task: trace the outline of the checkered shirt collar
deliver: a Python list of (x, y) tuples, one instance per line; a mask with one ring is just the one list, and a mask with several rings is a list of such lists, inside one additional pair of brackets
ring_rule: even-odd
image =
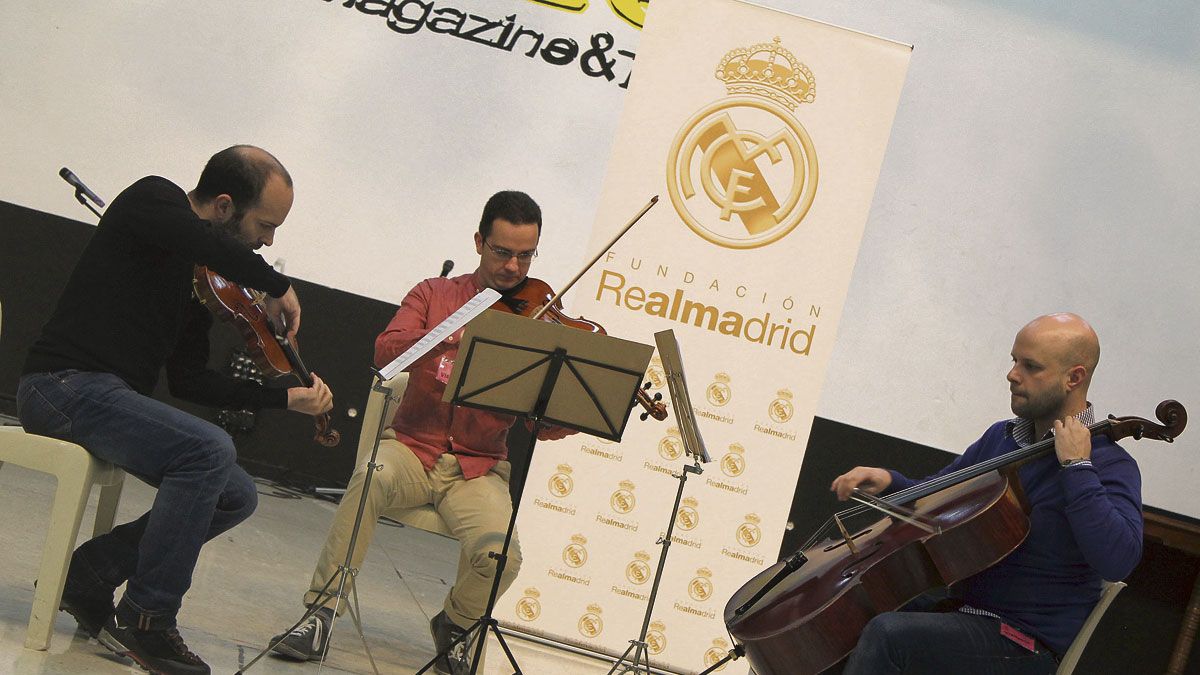
[[(1008, 432), (1017, 443), (1018, 447), (1025, 447), (1035, 442), (1033, 435), (1034, 425), (1032, 420), (1024, 418), (1015, 418), (1007, 422)], [(1074, 416), (1078, 420), (1086, 427), (1091, 426), (1095, 421), (1095, 415), (1093, 405), (1089, 402), (1086, 408)], [(1053, 434), (1051, 429), (1043, 438), (1050, 438)]]

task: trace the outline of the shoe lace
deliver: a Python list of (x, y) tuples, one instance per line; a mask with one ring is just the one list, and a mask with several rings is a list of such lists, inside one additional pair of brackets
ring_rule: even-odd
[(302, 624), (291, 631), (289, 635), (301, 637), (306, 637), (311, 633), (318, 629), (318, 621), (321, 621), (315, 614)]
[[(469, 664), (469, 661), (474, 634), (466, 635), (449, 650), (448, 657), (452, 660), (456, 660), (463, 664)], [(451, 635), (455, 638), (462, 633)]]
[(165, 631), (165, 635), (169, 642), (176, 652), (188, 660), (199, 661), (199, 657), (188, 649), (177, 628), (173, 627)]

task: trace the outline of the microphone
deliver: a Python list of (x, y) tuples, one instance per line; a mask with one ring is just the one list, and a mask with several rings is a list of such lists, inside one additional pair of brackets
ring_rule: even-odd
[(104, 207), (106, 203), (93, 192), (72, 172), (68, 168), (64, 167), (59, 171), (59, 175), (69, 184), (74, 187), (77, 193), (77, 197), (81, 194), (86, 196), (99, 206)]
[(446, 277), (454, 267), (454, 262), (451, 260), (445, 260), (442, 265), (441, 271), (439, 277)]

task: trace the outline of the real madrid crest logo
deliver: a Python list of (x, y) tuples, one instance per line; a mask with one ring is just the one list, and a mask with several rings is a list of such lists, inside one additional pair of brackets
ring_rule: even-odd
[(548, 490), (551, 495), (555, 497), (562, 498), (568, 496), (573, 491), (573, 480), (570, 475), (573, 470), (571, 466), (566, 464), (560, 464), (557, 468), (557, 472), (551, 476), (548, 482)]
[(646, 374), (646, 378), (650, 383), (653, 390), (661, 389), (666, 383), (665, 376), (660, 358), (655, 354), (652, 358)]
[(722, 472), (731, 477), (736, 477), (741, 475), (745, 470), (745, 449), (740, 443), (734, 443), (729, 446), (729, 452), (722, 457), (720, 461), (720, 465)]
[(528, 621), (536, 620), (540, 614), (540, 592), (535, 588), (529, 588), (525, 590), (523, 597), (516, 603), (516, 614), (521, 620)]
[(636, 498), (633, 493), (634, 485), (631, 481), (625, 480), (619, 483), (619, 487), (611, 496), (610, 501), (610, 505), (613, 510), (620, 514), (628, 514), (636, 507)]
[(587, 605), (587, 612), (579, 618), (577, 628), (581, 635), (590, 638), (594, 638), (600, 635), (603, 630), (603, 622), (600, 615), (602, 611), (601, 606), (594, 604)]
[(651, 655), (658, 655), (665, 649), (667, 643), (665, 633), (666, 627), (664, 623), (656, 620), (650, 623), (646, 638), (647, 648)]
[(698, 500), (693, 497), (687, 497), (682, 500), (682, 505), (679, 510), (677, 516), (677, 523), (680, 529), (687, 531), (693, 530), (699, 523)]
[(703, 602), (710, 598), (713, 593), (713, 585), (711, 580), (712, 572), (706, 568), (697, 569), (697, 576), (692, 579), (688, 585), (688, 592), (690, 597), (697, 601)]
[(757, 514), (751, 513), (746, 516), (745, 521), (736, 529), (736, 538), (739, 544), (746, 547), (752, 547), (761, 541), (762, 534), (759, 525), (761, 519)]
[(588, 554), (586, 548), (587, 538), (580, 534), (576, 534), (571, 537), (571, 543), (564, 547), (562, 557), (564, 563), (573, 568), (578, 568), (584, 565), (587, 561)]
[[(712, 647), (706, 650), (703, 659), (704, 664), (708, 667), (712, 667), (727, 655), (729, 647), (729, 643), (723, 639), (718, 638), (713, 640)], [(723, 665), (716, 670), (723, 670), (725, 666)]]
[(773, 400), (769, 406), (768, 413), (771, 419), (778, 423), (784, 423), (790, 420), (794, 414), (794, 407), (791, 401), (793, 394), (787, 389), (777, 391), (777, 398)]
[(658, 452), (664, 459), (673, 460), (678, 459), (683, 453), (682, 442), (678, 428), (674, 427), (667, 428), (666, 434), (660, 441), (658, 445)]
[(729, 375), (722, 372), (715, 375), (714, 380), (706, 390), (706, 398), (713, 406), (723, 406), (727, 404), (731, 398), (732, 393), (729, 384), (731, 380)]
[(651, 558), (650, 555), (643, 551), (636, 552), (634, 558), (626, 567), (625, 573), (627, 580), (636, 585), (640, 585), (646, 582), (651, 577), (651, 570), (649, 562)]
[(815, 100), (815, 77), (776, 37), (773, 42), (730, 50), (718, 64), (714, 76), (725, 84), (729, 96), (705, 107), (690, 118), (677, 133), (667, 159), (667, 186), (673, 205), (686, 224), (698, 235), (719, 246), (744, 249), (765, 246), (788, 234), (805, 217), (815, 198), (818, 174), (816, 153), (812, 140), (793, 113), (799, 104)]

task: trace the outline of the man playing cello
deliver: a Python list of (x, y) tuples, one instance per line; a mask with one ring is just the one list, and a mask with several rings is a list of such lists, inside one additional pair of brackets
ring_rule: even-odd
[[(1136, 460), (1104, 435), (1091, 436), (1087, 428), (1095, 414), (1086, 394), (1100, 355), (1098, 335), (1081, 317), (1065, 313), (1038, 317), (1019, 331), (1014, 342), (1009, 381), (1014, 419), (995, 423), (956, 460), (928, 480), (1053, 436), (1055, 453), (1030, 461), (1018, 470), (1030, 507), (1030, 531), (1025, 541), (999, 563), (955, 585), (953, 596), (963, 604), (951, 612), (921, 611), (922, 597), (902, 610), (880, 614), (868, 623), (843, 672), (847, 675), (946, 673), (1042, 674), (1055, 672), (1059, 657), (1066, 651), (1100, 596), (1103, 579), (1118, 580), (1128, 576), (1140, 560), (1142, 543), (1141, 482)], [(831, 488), (844, 501), (855, 488), (873, 494), (905, 489), (921, 482), (883, 468), (857, 467), (833, 480)]]

